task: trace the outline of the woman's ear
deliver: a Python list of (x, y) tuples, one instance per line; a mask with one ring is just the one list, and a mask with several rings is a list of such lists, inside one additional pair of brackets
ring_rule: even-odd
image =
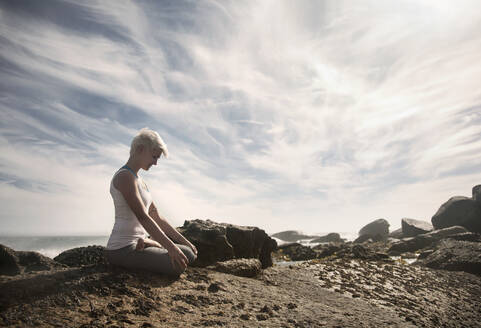
[(136, 149), (139, 154), (142, 153), (145, 148), (146, 147), (142, 144), (141, 144), (139, 145), (138, 145), (137, 149)]

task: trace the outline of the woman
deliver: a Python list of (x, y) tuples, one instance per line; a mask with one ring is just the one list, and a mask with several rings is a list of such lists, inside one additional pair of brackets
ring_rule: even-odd
[[(137, 174), (140, 169), (149, 170), (152, 165), (157, 165), (157, 161), (161, 155), (168, 156), (167, 147), (157, 132), (144, 128), (134, 138), (131, 145), (130, 156), (126, 164), (114, 174), (110, 186), (110, 192), (114, 201), (115, 213), (115, 222), (105, 252), (106, 258), (111, 264), (133, 269), (139, 269), (178, 276), (186, 269), (187, 265), (195, 260), (197, 255), (197, 249), (158, 213), (146, 184)], [(146, 238), (145, 231), (153, 238)]]

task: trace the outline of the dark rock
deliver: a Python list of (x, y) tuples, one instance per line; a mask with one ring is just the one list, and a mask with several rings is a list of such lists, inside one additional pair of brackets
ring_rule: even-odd
[(362, 235), (353, 241), (353, 243), (359, 244), (364, 243), (377, 242), (381, 241), (386, 240), (386, 238), (385, 236), (380, 234), (373, 235), (369, 235), (365, 234), (367, 235)]
[(55, 268), (64, 267), (63, 265), (37, 252), (29, 251), (17, 251), (16, 254), (19, 260), (19, 264), (24, 267), (24, 272), (33, 272), (40, 271), (51, 270)]
[(339, 233), (330, 233), (328, 234), (320, 237), (310, 241), (312, 242), (310, 243), (320, 243), (339, 242), (344, 242), (345, 240), (341, 238)]
[(479, 205), (481, 205), (481, 185), (477, 185), (473, 187), (472, 192), (472, 197), (475, 202)]
[(0, 274), (7, 275), (15, 275), (24, 272), (30, 272), (50, 270), (56, 268), (63, 267), (63, 265), (37, 252), (27, 251), (16, 251), (3, 245), (0, 245)]
[(240, 318), (243, 320), (248, 320), (250, 319), (250, 315), (246, 313), (242, 314), (241, 313)]
[(435, 229), (440, 229), (455, 226), (463, 226), (469, 231), (481, 233), (481, 208), (477, 202), (473, 199), (461, 196), (451, 197), (446, 203), (443, 204), (432, 218), (432, 224)]
[(420, 253), (418, 257), (416, 258), (419, 260), (426, 258), (434, 252), (434, 250), (432, 249), (428, 249)]
[(279, 251), (284, 255), (286, 255), (293, 261), (300, 261), (313, 259), (317, 258), (317, 253), (311, 248), (307, 246), (304, 246), (298, 243), (291, 243), (289, 244), (285, 244), (278, 247)]
[(261, 314), (257, 314), (256, 317), (258, 321), (264, 321), (269, 319), (269, 318), (266, 314), (260, 313)]
[(254, 277), (261, 273), (262, 269), (261, 268), (261, 262), (257, 259), (250, 258), (248, 259), (243, 258), (241, 259), (234, 259), (221, 262), (217, 262), (214, 266), (208, 266), (207, 268), (217, 271), (234, 275), (244, 277)]
[(436, 245), (434, 252), (426, 256), (426, 257), (415, 262), (415, 264), (427, 266), (428, 268), (441, 269), (452, 271), (463, 271), (479, 275), (481, 275), (481, 243), (473, 242), (461, 241), (450, 239), (440, 240)]
[(288, 230), (290, 231), (284, 231), (273, 234), (270, 236), (289, 242), (295, 242), (299, 240), (306, 239), (311, 239), (316, 238), (319, 236), (305, 235), (298, 231)]
[(451, 226), (451, 227), (443, 229), (435, 230), (423, 235), (432, 237), (438, 240), (443, 238), (457, 234), (468, 232), (465, 227), (459, 226)]
[(21, 268), (19, 264), (19, 260), (14, 250), (6, 246), (0, 244), (0, 275), (15, 275), (21, 273)]
[(272, 261), (271, 252), (277, 248), (277, 244), (275, 240), (271, 238), (262, 230), (256, 227), (238, 226), (230, 224), (221, 223), (217, 223), (210, 220), (195, 220), (189, 221), (187, 219), (182, 227), (177, 228), (183, 235), (195, 245), (198, 250), (198, 255), (197, 260), (191, 265), (198, 266), (206, 266), (211, 265), (217, 262), (237, 258), (256, 258), (260, 260), (263, 269), (272, 265)]
[(354, 257), (355, 258), (364, 259), (368, 259), (370, 256), (369, 252), (366, 248), (361, 245), (354, 245), (352, 248), (352, 253)]
[(64, 251), (53, 259), (58, 262), (66, 265), (72, 267), (78, 267), (83, 265), (87, 265), (106, 264), (107, 262), (105, 258), (103, 253), (105, 248), (103, 246), (93, 245), (95, 246), (79, 247)]
[(414, 219), (404, 218), (401, 221), (402, 228), (402, 232), (404, 237), (413, 237), (418, 235), (427, 233), (433, 230), (433, 226), (428, 222)]
[(211, 283), (208, 288), (207, 287), (208, 292), (215, 293), (222, 289), (221, 288), (219, 284), (217, 283)]
[(367, 236), (365, 235), (372, 237), (378, 236), (385, 240), (388, 237), (389, 233), (389, 223), (384, 219), (378, 219), (364, 226), (359, 232), (359, 236)]
[(456, 240), (461, 241), (477, 242), (481, 242), (481, 234), (477, 233), (467, 232), (463, 232), (465, 233), (459, 233), (451, 235), (450, 234), (447, 238)]
[(334, 244), (330, 244), (328, 245), (316, 245), (315, 247), (311, 248), (318, 253), (318, 258), (322, 258), (330, 256), (334, 254), (340, 250), (342, 246)]
[(465, 228), (457, 226), (447, 228), (433, 231), (425, 234), (417, 235), (416, 237), (406, 238), (402, 240), (391, 245), (388, 251), (389, 254), (397, 255), (402, 253), (409, 252), (414, 252), (429, 246), (435, 242), (448, 236), (457, 234), (467, 232)]
[(389, 237), (391, 238), (400, 239), (406, 236), (403, 235), (403, 230), (404, 229), (400, 228), (396, 230), (395, 230), (391, 232), (390, 231)]

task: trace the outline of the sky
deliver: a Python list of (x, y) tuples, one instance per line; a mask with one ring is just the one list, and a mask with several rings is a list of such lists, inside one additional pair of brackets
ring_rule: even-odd
[(481, 183), (481, 13), (478, 0), (441, 1), (437, 0), (288, 1), (273, 0), (253, 1), (59, 1), (0, 1), (0, 234), (81, 235), (109, 235), (115, 215), (109, 189), (112, 174), (127, 161), (131, 139), (144, 126), (158, 131), (168, 146), (170, 156), (149, 171), (140, 173), (148, 185), (159, 211), (176, 227), (186, 220), (201, 219), (258, 227), (270, 233), (286, 230), (298, 230), (311, 233), (332, 232), (355, 232), (374, 219), (385, 218), (395, 230), (404, 217), (430, 221), (442, 203), (457, 195), (470, 197), (472, 187)]

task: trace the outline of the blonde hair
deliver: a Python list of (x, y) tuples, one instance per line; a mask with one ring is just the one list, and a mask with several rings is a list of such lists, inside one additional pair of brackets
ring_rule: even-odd
[(146, 127), (140, 130), (138, 134), (133, 138), (131, 145), (130, 151), (130, 155), (133, 155), (139, 146), (143, 145), (151, 150), (157, 149), (161, 150), (161, 154), (163, 154), (167, 159), (168, 155), (168, 150), (166, 145), (158, 133)]

